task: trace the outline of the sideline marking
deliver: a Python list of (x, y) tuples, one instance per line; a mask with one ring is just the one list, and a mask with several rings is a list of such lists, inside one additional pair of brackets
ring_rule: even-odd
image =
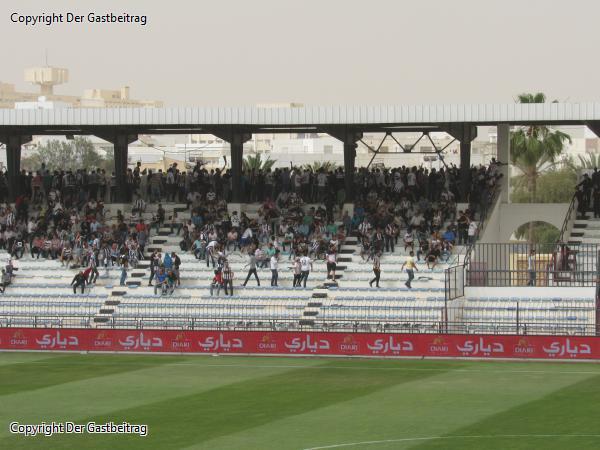
[(485, 439), (508, 438), (546, 438), (569, 437), (587, 437), (600, 438), (600, 435), (596, 434), (530, 434), (508, 435), (469, 435), (422, 437), (381, 440), (346, 443), (315, 447), (306, 448), (302, 450), (320, 450), (347, 447), (362, 445), (376, 445), (386, 443), (411, 442), (420, 441), (454, 439)]

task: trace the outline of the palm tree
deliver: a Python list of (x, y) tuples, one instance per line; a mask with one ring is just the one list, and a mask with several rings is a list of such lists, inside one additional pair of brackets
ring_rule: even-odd
[[(558, 240), (561, 231), (553, 225), (542, 221), (532, 221), (518, 227), (514, 234), (519, 241), (527, 236), (530, 244), (535, 244), (539, 253), (551, 253), (555, 245), (554, 243)], [(529, 238), (531, 230), (533, 228), (533, 233), (531, 238)]]
[(276, 161), (269, 158), (268, 156), (264, 161), (262, 158), (260, 153), (255, 155), (250, 155), (246, 156), (243, 160), (243, 170), (246, 172), (262, 170), (265, 171), (272, 168)]
[(331, 161), (315, 161), (312, 163), (308, 163), (303, 165), (303, 170), (310, 170), (315, 173), (321, 170), (328, 172), (336, 170), (339, 166), (335, 163)]
[(579, 163), (575, 164), (575, 167), (579, 169), (592, 169), (600, 167), (600, 154), (588, 154), (584, 156), (579, 154), (578, 157)]
[[(542, 173), (555, 165), (558, 157), (563, 151), (566, 143), (571, 141), (570, 136), (558, 130), (554, 130), (544, 125), (530, 125), (517, 128), (511, 132), (510, 143), (511, 152), (510, 157), (512, 165), (516, 167), (521, 174), (515, 177), (516, 184), (527, 188), (530, 202), (535, 202), (537, 198), (537, 180)], [(518, 95), (518, 103), (543, 103), (547, 100), (543, 93), (530, 94), (526, 93)], [(529, 241), (532, 242), (533, 236), (533, 222), (530, 222), (529, 233)]]

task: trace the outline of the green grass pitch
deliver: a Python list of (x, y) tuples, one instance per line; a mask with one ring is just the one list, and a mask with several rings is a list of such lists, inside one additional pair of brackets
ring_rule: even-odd
[[(600, 364), (572, 363), (406, 360), (328, 359), (314, 358), (49, 354), (45, 353), (0, 353), (0, 449), (38, 448), (43, 449), (161, 449), (373, 449), (600, 449)], [(35, 424), (42, 422), (127, 422), (148, 425), (148, 436), (87, 434), (26, 437), (9, 433), (9, 423)]]

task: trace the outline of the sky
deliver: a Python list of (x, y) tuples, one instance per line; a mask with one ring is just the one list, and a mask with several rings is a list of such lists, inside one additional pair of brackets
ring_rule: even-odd
[[(511, 103), (519, 92), (543, 91), (551, 99), (572, 102), (600, 101), (598, 53), (600, 2), (589, 0), (413, 0), (174, 0), (170, 1), (110, 0), (1, 0), (0, 5), (0, 82), (15, 83), (20, 90), (36, 90), (23, 81), (23, 69), (44, 64), (47, 50), (49, 64), (70, 69), (69, 85), (57, 87), (55, 92), (80, 96), (85, 88), (116, 88), (129, 84), (133, 98), (163, 100), (167, 106), (252, 105), (259, 103), (300, 102), (308, 105), (361, 104)], [(146, 27), (132, 24), (68, 24), (28, 27), (10, 22), (11, 13), (28, 14), (57, 13), (144, 14), (149, 18)]]

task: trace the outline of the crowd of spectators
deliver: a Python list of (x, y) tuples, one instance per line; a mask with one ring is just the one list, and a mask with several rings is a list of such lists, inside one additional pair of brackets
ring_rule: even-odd
[[(16, 200), (14, 208), (6, 204), (0, 205), (0, 248), (6, 249), (15, 258), (22, 258), (26, 251), (33, 258), (55, 259), (68, 268), (81, 268), (73, 280), (73, 289), (95, 283), (99, 273), (98, 268), (118, 267), (121, 271), (121, 284), (125, 283), (128, 270), (136, 267), (141, 259), (150, 259), (150, 285), (154, 280), (155, 292), (171, 293), (179, 283), (179, 257), (174, 253), (145, 255), (145, 248), (153, 228), (169, 227), (173, 234), (180, 235), (180, 250), (192, 254), (216, 271), (213, 287), (223, 287), (226, 293), (233, 294), (234, 275), (226, 257), (230, 251), (239, 251), (248, 257), (249, 272), (244, 284), (254, 275), (259, 284), (256, 268), (269, 267), (272, 273), (271, 286), (278, 286), (279, 261), (287, 259), (294, 274), (294, 286), (305, 285), (313, 260), (327, 260), (328, 276), (334, 280), (338, 248), (348, 234), (359, 236), (362, 256), (366, 261), (393, 251), (401, 238), (406, 251), (415, 250), (419, 261), (422, 257), (430, 269), (440, 260), (447, 260), (454, 244), (466, 244), (474, 238), (476, 231), (475, 214), (488, 204), (499, 176), (496, 164), (471, 169), (469, 193), (469, 208), (456, 214), (456, 199), (460, 189), (459, 173), (456, 167), (429, 170), (422, 167), (356, 169), (353, 179), (355, 197), (353, 214), (342, 213), (346, 195), (343, 169), (314, 171), (290, 168), (252, 171), (242, 176), (243, 192), (247, 200), (261, 203), (256, 218), (235, 212), (229, 214), (227, 206), (231, 192), (230, 173), (224, 170), (206, 170), (199, 163), (192, 171), (180, 171), (175, 164), (164, 172), (143, 171), (139, 164), (133, 169), (129, 169), (127, 195), (132, 206), (131, 215), (126, 216), (119, 210), (115, 221), (107, 221), (104, 202), (114, 198), (115, 179), (100, 170), (50, 171), (43, 167), (35, 173), (21, 173), (21, 193)], [(187, 204), (187, 210), (167, 217), (160, 201), (173, 201)], [(159, 203), (157, 211), (147, 224), (142, 217), (148, 203)]]
[[(147, 224), (142, 216), (146, 202), (140, 197), (132, 206), (131, 212), (127, 217), (119, 210), (114, 221), (106, 217), (104, 202), (93, 197), (89, 191), (78, 191), (79, 201), (73, 203), (69, 190), (63, 197), (63, 190), (52, 189), (48, 191), (34, 189), (32, 198), (27, 194), (20, 195), (16, 200), (14, 208), (7, 204), (0, 204), (0, 248), (7, 250), (13, 259), (19, 259), (28, 253), (31, 258), (57, 260), (67, 269), (80, 269), (71, 282), (74, 294), (79, 287), (83, 293), (86, 286), (94, 285), (99, 275), (99, 268), (106, 270), (107, 276), (109, 268), (116, 268), (121, 271), (120, 284), (125, 285), (128, 269), (135, 269), (140, 261), (147, 258), (143, 255), (153, 225), (157, 228), (165, 223), (165, 211), (161, 205)], [(155, 275), (150, 277), (150, 283), (155, 282), (155, 292), (171, 293), (179, 283), (179, 268), (181, 261), (175, 252), (161, 256)]]
[[(126, 170), (126, 197), (129, 203), (140, 197), (155, 204), (161, 201), (191, 204), (199, 198), (204, 202), (213, 203), (220, 199), (231, 202), (231, 171), (223, 169), (207, 169), (199, 162), (190, 170), (180, 170), (176, 162), (167, 170), (145, 170), (138, 161), (136, 167)], [(294, 202), (343, 204), (346, 198), (344, 169), (340, 168), (332, 170), (286, 167), (273, 169), (243, 171), (241, 177), (242, 202), (261, 202), (272, 199), (280, 206)], [(420, 167), (377, 168), (373, 169), (356, 168), (352, 178), (355, 201), (370, 202), (376, 197), (398, 201), (405, 195), (413, 202), (422, 196), (433, 202), (445, 191), (451, 192), (456, 198), (461, 190), (459, 169), (454, 165), (437, 170)], [(22, 171), (17, 180), (17, 192), (26, 196), (34, 202), (43, 202), (47, 196), (60, 197), (66, 208), (76, 206), (80, 209), (90, 198), (104, 202), (113, 202), (116, 196), (116, 178), (114, 172), (108, 173), (104, 169), (49, 170), (43, 165), (36, 171)], [(471, 204), (485, 201), (485, 192), (467, 186)], [(4, 201), (7, 193), (7, 178), (3, 173), (0, 177), (0, 201)], [(478, 183), (481, 168), (471, 168), (471, 185)], [(494, 159), (489, 167), (494, 169), (497, 165)]]
[(591, 210), (596, 218), (600, 217), (600, 172), (596, 166), (590, 176), (588, 173), (584, 173), (581, 181), (575, 186), (575, 196), (577, 200), (577, 212), (580, 217), (585, 218), (587, 211)]
[[(339, 188), (343, 189), (343, 173), (340, 169), (327, 173), (319, 173), (325, 176), (325, 189), (321, 189), (318, 180), (313, 189), (302, 185), (305, 175), (303, 171), (275, 170), (276, 174), (288, 173), (289, 184), (281, 183), (282, 191), (278, 191), (279, 185), (264, 191), (259, 183), (255, 189), (249, 189), (248, 194), (251, 199), (264, 197), (256, 217), (250, 218), (246, 214), (228, 213), (225, 205), (216, 209), (216, 215), (207, 215), (201, 206), (192, 207), (192, 219), (186, 224), (181, 245), (182, 251), (190, 251), (208, 267), (215, 269), (212, 285), (213, 291), (234, 278), (233, 272), (223, 277), (229, 251), (239, 251), (248, 257), (248, 272), (242, 285), (245, 286), (252, 276), (260, 286), (257, 268), (271, 268), (271, 285), (276, 287), (280, 260), (287, 257), (294, 272), (294, 286), (306, 285), (309, 271), (307, 261), (326, 260), (328, 277), (335, 280), (336, 255), (346, 236), (351, 234), (359, 236), (364, 261), (393, 251), (402, 236), (405, 251), (416, 251), (417, 261), (422, 260), (430, 270), (439, 262), (448, 260), (454, 245), (466, 245), (472, 243), (477, 233), (477, 218), (490, 202), (499, 176), (496, 164), (487, 167), (472, 168), (472, 185), (469, 190), (469, 207), (456, 213), (456, 195), (452, 188), (452, 171), (428, 171), (421, 168), (366, 171), (362, 169), (356, 173), (365, 177), (365, 189), (357, 193), (353, 214), (341, 213)], [(218, 193), (213, 204), (217, 204), (224, 199)], [(307, 206), (315, 198), (321, 206)]]

